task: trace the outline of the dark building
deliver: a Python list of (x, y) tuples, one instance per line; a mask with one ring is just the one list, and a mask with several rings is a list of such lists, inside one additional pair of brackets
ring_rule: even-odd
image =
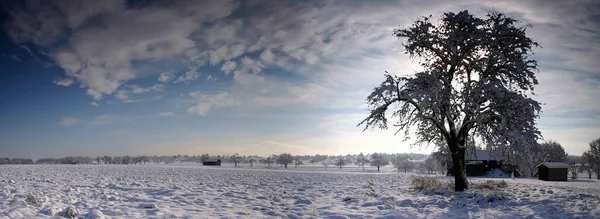
[(217, 158), (211, 158), (207, 159), (207, 160), (203, 162), (203, 165), (210, 166), (221, 166), (221, 160)]
[(539, 180), (550, 181), (567, 181), (568, 175), (568, 170), (569, 166), (565, 163), (561, 163), (545, 162), (547, 163), (542, 163), (537, 166), (538, 169), (536, 174), (537, 174)]
[[(467, 176), (482, 176), (486, 174), (486, 172), (496, 169), (503, 169), (503, 158), (497, 153), (493, 151), (489, 150), (476, 150), (472, 152), (465, 155), (466, 169)], [(447, 175), (452, 175), (454, 174), (452, 161), (450, 160), (447, 166)]]

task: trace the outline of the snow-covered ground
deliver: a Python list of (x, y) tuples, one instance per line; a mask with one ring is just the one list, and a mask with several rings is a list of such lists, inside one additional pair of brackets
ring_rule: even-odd
[[(410, 190), (410, 179), (416, 175), (392, 172), (390, 168), (384, 168), (382, 173), (376, 173), (371, 166), (364, 172), (358, 167), (339, 169), (333, 167), (303, 166), (296, 169), (266, 169), (262, 166), (235, 168), (229, 166), (221, 167), (204, 167), (196, 165), (171, 165), (0, 165), (0, 218), (60, 218), (67, 208), (72, 213), (78, 213), (81, 218), (329, 218), (579, 218), (600, 218), (600, 181), (582, 179), (570, 182), (544, 182), (532, 179), (505, 179), (509, 186), (496, 190), (473, 190), (463, 193), (439, 192), (435, 195)], [(489, 180), (484, 178), (475, 178), (474, 182)], [(445, 181), (451, 178), (441, 177)]]

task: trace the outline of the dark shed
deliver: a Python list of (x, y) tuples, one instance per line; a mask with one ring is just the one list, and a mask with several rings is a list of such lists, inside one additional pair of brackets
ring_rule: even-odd
[(567, 164), (563, 163), (545, 162), (547, 163), (542, 163), (537, 166), (538, 170), (537, 174), (539, 180), (550, 181), (567, 181), (568, 175), (568, 170), (569, 166)]
[(221, 166), (221, 160), (217, 158), (211, 158), (207, 159), (207, 160), (203, 162), (203, 165), (217, 166)]

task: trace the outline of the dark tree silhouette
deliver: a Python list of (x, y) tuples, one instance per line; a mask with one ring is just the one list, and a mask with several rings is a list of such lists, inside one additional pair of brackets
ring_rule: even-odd
[(370, 115), (358, 125), (366, 125), (365, 130), (369, 128), (388, 129), (386, 111), (393, 110), (391, 117), (397, 119), (395, 126), (400, 131), (404, 131), (407, 138), (413, 129), (417, 137), (416, 144), (444, 142), (444, 147), (448, 147), (451, 154), (455, 180), (455, 191), (463, 191), (468, 189), (465, 164), (466, 142), (473, 137), (491, 144), (495, 147), (525, 152), (541, 136), (534, 123), (541, 109), (540, 104), (527, 96), (538, 82), (535, 76), (537, 62), (528, 58), (537, 43), (531, 40), (525, 33), (528, 26), (515, 26), (519, 22), (500, 13), (490, 13), (483, 19), (472, 16), (467, 10), (457, 14), (450, 12), (443, 14), (439, 24), (432, 23), (429, 16), (416, 21), (411, 27), (394, 30), (394, 36), (405, 40), (404, 48), (411, 58), (416, 58), (424, 70), (411, 76), (396, 76), (386, 72), (384, 81), (367, 98), (367, 103), (370, 107)]

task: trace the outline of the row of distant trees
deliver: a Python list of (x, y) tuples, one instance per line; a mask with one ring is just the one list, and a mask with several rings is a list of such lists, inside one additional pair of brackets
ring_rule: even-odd
[(33, 164), (33, 160), (29, 159), (13, 158), (14, 159), (6, 158), (0, 158), (0, 164)]

